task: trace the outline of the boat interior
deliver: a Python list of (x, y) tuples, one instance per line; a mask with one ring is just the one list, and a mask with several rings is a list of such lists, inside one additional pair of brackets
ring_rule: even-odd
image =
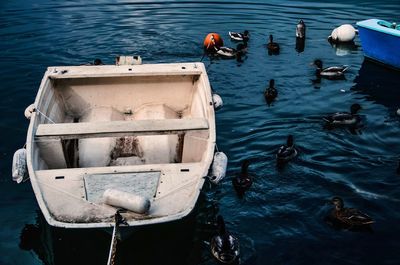
[[(165, 196), (170, 196), (177, 188), (187, 192), (188, 200), (172, 210), (176, 212), (183, 211), (195, 189), (181, 189), (191, 183), (195, 184), (207, 173), (201, 164), (211, 162), (208, 154), (210, 147), (214, 148), (215, 135), (210, 132), (210, 127), (214, 128), (214, 117), (208, 80), (201, 77), (201, 72), (192, 74), (117, 76), (92, 77), (88, 76), (49, 75), (42, 83), (42, 91), (36, 102), (35, 122), (33, 126), (32, 165), (43, 196), (54, 198), (45, 200), (52, 216), (62, 222), (86, 222), (96, 204), (101, 203), (101, 195), (106, 188), (114, 188), (156, 199)], [(87, 209), (80, 209), (81, 213), (76, 212), (77, 204), (67, 205), (64, 201), (72, 198), (77, 199), (79, 205), (83, 201), (92, 202)], [(157, 209), (156, 205), (152, 205), (151, 214), (159, 216), (172, 213), (165, 205)], [(140, 218), (138, 214), (131, 214), (135, 218)], [(101, 210), (95, 216), (99, 217)]]

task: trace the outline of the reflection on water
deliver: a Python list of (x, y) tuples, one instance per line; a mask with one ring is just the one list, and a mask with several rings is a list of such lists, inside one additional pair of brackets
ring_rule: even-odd
[(378, 63), (369, 61), (370, 60), (365, 59), (362, 64), (357, 76), (356, 76), (352, 90), (356, 91), (361, 94), (366, 95), (366, 99), (373, 101), (377, 103), (386, 106), (390, 110), (390, 114), (394, 115), (396, 110), (400, 107), (400, 97), (399, 92), (400, 76), (400, 72), (384, 66)]
[(334, 49), (337, 56), (343, 56), (348, 55), (353, 52), (358, 51), (358, 50), (360, 46), (356, 44), (353, 42), (342, 43), (338, 43), (330, 42), (331, 45)]
[(305, 38), (296, 38), (295, 50), (299, 53), (304, 52), (305, 48)]
[[(58, 230), (51, 236), (40, 236), (42, 245), (33, 246), (38, 255), (19, 249), (19, 235), (26, 224), (33, 224), (33, 236), (48, 230), (34, 230), (38, 207), (29, 184), (17, 185), (11, 183), (10, 168), (13, 152), (25, 143), (28, 123), (23, 115), (24, 108), (32, 103), (46, 67), (56, 65), (77, 65), (99, 58), (106, 64), (113, 64), (115, 55), (141, 54), (144, 63), (199, 61), (203, 55), (202, 41), (208, 32), (217, 32), (223, 37), (225, 46), (234, 47), (238, 44), (229, 40), (228, 31), (251, 31), (248, 50), (242, 61), (203, 58), (212, 86), (224, 101), (224, 107), (216, 113), (218, 147), (229, 156), (227, 177), (220, 185), (203, 191), (204, 200), (193, 215), (182, 223), (147, 228), (120, 245), (119, 264), (216, 264), (204, 242), (210, 239), (215, 230), (208, 222), (215, 216), (215, 204), (228, 224), (230, 231), (240, 239), (242, 264), (327, 264), (399, 264), (400, 179), (396, 173), (399, 154), (399, 118), (393, 114), (400, 106), (399, 73), (363, 60), (362, 47), (331, 47), (326, 39), (334, 27), (374, 17), (392, 21), (400, 9), (397, 1), (286, 1), (241, 0), (227, 1), (110, 1), (102, 0), (87, 2), (81, 1), (16, 0), (0, 2), (0, 76), (0, 124), (2, 140), (0, 147), (1, 205), (0, 264), (40, 264), (38, 257), (46, 264), (103, 264), (107, 258), (110, 236), (103, 232), (75, 230), (70, 232)], [(350, 205), (368, 212), (376, 221), (373, 234), (332, 230), (324, 221), (328, 208), (324, 202), (333, 196), (341, 196)], [(362, 106), (363, 125), (362, 134), (352, 134), (346, 129), (325, 130), (322, 117), (338, 111), (346, 111), (355, 102)], [(309, 66), (318, 57), (326, 65), (349, 65), (345, 80), (320, 80), (314, 85), (315, 69)], [(240, 163), (244, 158), (254, 161), (249, 169), (255, 183), (240, 200), (235, 193), (230, 180), (240, 169)], [(288, 134), (294, 134), (299, 156), (281, 170), (276, 169), (275, 153)], [(278, 96), (270, 106), (266, 105), (263, 93), (270, 79), (275, 79)], [(307, 24), (307, 43), (296, 43), (295, 29), (300, 18)], [(280, 55), (269, 57), (266, 47), (270, 33), (280, 45)], [(33, 247), (29, 241), (23, 248)]]

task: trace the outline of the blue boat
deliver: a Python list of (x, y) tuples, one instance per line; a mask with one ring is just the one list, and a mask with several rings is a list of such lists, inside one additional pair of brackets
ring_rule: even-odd
[(383, 20), (377, 19), (369, 19), (363, 21), (357, 22), (358, 29), (361, 42), (364, 52), (365, 57), (384, 64), (395, 68), (400, 70), (400, 25), (396, 25), (396, 23), (391, 23)]

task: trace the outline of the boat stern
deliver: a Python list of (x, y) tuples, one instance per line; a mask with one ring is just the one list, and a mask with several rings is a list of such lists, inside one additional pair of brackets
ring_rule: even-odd
[(390, 66), (396, 68), (400, 69), (400, 25), (396, 25), (395, 23), (390, 23), (386, 21), (378, 19), (370, 19), (358, 22), (357, 23), (359, 34), (365, 57), (379, 62)]

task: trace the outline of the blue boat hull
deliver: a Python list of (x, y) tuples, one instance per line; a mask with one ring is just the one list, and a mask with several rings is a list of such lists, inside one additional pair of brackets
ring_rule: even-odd
[[(376, 27), (371, 27), (370, 24), (372, 23), (364, 24), (362, 23), (366, 21), (362, 21), (362, 22), (357, 23), (362, 46), (363, 48), (365, 57), (384, 64), (395, 68), (400, 70), (400, 35), (396, 36), (393, 32), (395, 29), (386, 28), (376, 23)], [(374, 19), (373, 22), (378, 22), (379, 20)], [(369, 19), (367, 22), (372, 22)]]

